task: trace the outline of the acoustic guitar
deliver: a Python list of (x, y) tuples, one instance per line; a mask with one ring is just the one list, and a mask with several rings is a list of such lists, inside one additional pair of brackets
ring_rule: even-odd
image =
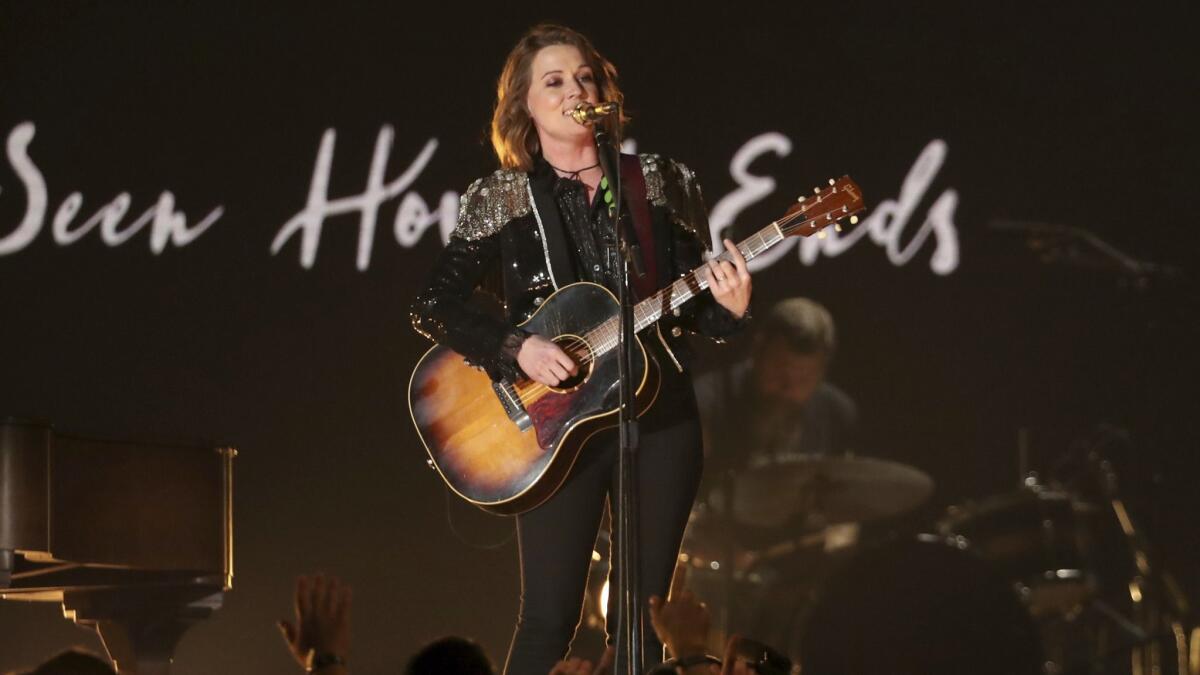
[[(619, 310), (616, 298), (603, 286), (582, 281), (557, 289), (520, 328), (553, 340), (579, 364), (579, 374), (553, 388), (530, 380), (495, 382), (453, 350), (438, 345), (426, 352), (415, 367), (409, 386), (409, 402), (412, 419), (429, 455), (429, 463), (456, 494), (484, 510), (510, 516), (533, 508), (552, 496), (566, 479), (587, 438), (601, 429), (617, 425), (618, 394), (617, 361)], [(740, 252), (749, 261), (790, 236), (810, 236), (847, 218), (854, 222), (864, 207), (861, 191), (846, 175), (807, 199), (803, 198), (784, 215), (737, 245)], [(656, 327), (659, 320), (708, 288), (700, 267), (634, 306), (634, 322), (637, 333)], [(641, 414), (652, 405), (658, 391), (658, 374), (639, 337), (634, 347), (632, 364), (636, 379), (636, 406)], [(727, 250), (718, 258), (729, 260)]]

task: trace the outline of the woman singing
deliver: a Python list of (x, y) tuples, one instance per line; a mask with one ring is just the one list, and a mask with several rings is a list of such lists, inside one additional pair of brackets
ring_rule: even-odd
[[(518, 328), (556, 288), (581, 280), (616, 290), (618, 266), (617, 234), (600, 187), (602, 175), (592, 131), (567, 115), (581, 103), (622, 102), (614, 66), (595, 50), (587, 38), (569, 28), (544, 24), (532, 28), (512, 49), (499, 78), (490, 136), (502, 169), (473, 183), (462, 197), (458, 224), (435, 264), (429, 284), (413, 304), (412, 317), (415, 330), (456, 351), (496, 379), (533, 380), (551, 387), (579, 372), (576, 362), (550, 339)], [(640, 419), (640, 447), (638, 452), (640, 577), (644, 596), (665, 596), (702, 469), (701, 437), (688, 366), (688, 348), (680, 337), (686, 331), (718, 339), (735, 331), (745, 319), (752, 283), (743, 258), (729, 241), (724, 242), (734, 262), (709, 262), (705, 274), (711, 290), (641, 335), (662, 382), (657, 401)], [(566, 654), (580, 618), (592, 549), (609, 493), (615, 493), (618, 436), (610, 429), (591, 437), (560, 491), (541, 505), (516, 517), (522, 576), (521, 608), (504, 672), (510, 675), (544, 675)], [(623, 175), (628, 194), (644, 195), (645, 204), (630, 204), (631, 219), (642, 226), (621, 225), (651, 241), (639, 241), (644, 273), (639, 285), (653, 292), (700, 265), (709, 239), (707, 217), (693, 173), (681, 163), (655, 155), (621, 159), (641, 176)], [(476, 287), (494, 291), (503, 299), (506, 316), (503, 321), (468, 304)], [(620, 139), (624, 118), (611, 116), (605, 123), (611, 138)], [(650, 662), (659, 661), (662, 649), (647, 630)]]

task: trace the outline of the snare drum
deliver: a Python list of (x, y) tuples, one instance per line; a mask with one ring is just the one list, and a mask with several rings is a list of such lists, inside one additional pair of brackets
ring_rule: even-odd
[(939, 532), (944, 536), (965, 539), (973, 550), (989, 562), (1010, 581), (1019, 584), (1034, 614), (1064, 614), (1073, 612), (1093, 594), (1093, 580), (1087, 575), (1090, 540), (1086, 514), (1096, 510), (1068, 493), (1046, 489), (1026, 489), (993, 497), (981, 502), (953, 508), (939, 524)]

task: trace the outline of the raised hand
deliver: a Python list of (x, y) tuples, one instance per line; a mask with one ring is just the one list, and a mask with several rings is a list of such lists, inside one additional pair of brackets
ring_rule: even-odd
[(301, 667), (308, 668), (315, 654), (333, 655), (348, 660), (350, 648), (350, 613), (352, 589), (334, 576), (313, 575), (297, 577), (294, 602), (295, 606), (295, 622), (281, 620), (278, 624), (291, 653)]
[(729, 638), (726, 644), (724, 656), (722, 663), (721, 675), (753, 675), (752, 672), (744, 662), (738, 658), (738, 654), (741, 638), (738, 634), (733, 634)]
[(609, 646), (604, 651), (593, 672), (593, 675), (612, 675), (613, 668), (615, 664), (615, 647)]
[(697, 601), (692, 593), (686, 589), (687, 564), (680, 562), (676, 567), (672, 581), (668, 599), (665, 603), (659, 596), (653, 596), (649, 599), (651, 623), (658, 637), (668, 649), (673, 657), (682, 658), (706, 653), (706, 646), (711, 620), (710, 615), (705, 605)]
[(587, 660), (579, 658), (571, 658), (571, 659), (559, 661), (550, 671), (549, 675), (592, 675), (593, 671), (593, 667), (591, 662)]

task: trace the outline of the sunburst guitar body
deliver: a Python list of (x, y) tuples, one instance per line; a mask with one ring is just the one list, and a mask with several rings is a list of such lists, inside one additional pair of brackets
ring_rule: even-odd
[[(415, 368), (410, 385), (410, 410), (417, 429), (429, 453), (430, 462), (454, 492), (483, 509), (502, 514), (516, 514), (532, 508), (551, 496), (566, 478), (585, 441), (598, 430), (616, 425), (618, 398), (617, 349), (601, 351), (598, 344), (589, 344), (584, 338), (618, 314), (617, 299), (604, 287), (589, 283), (575, 283), (562, 288), (548, 298), (521, 327), (530, 332), (551, 338), (569, 352), (593, 355), (583, 359), (577, 376), (553, 389), (529, 380), (513, 384), (493, 382), (486, 373), (468, 364), (459, 353), (438, 345), (428, 351)], [(658, 370), (639, 339), (632, 352), (639, 411), (647, 409), (658, 392)]]

